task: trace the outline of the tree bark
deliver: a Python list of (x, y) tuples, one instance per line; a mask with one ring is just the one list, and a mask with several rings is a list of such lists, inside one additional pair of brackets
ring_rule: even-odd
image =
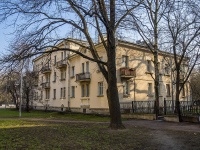
[(176, 96), (175, 103), (175, 113), (177, 113), (179, 120), (179, 122), (182, 122), (181, 112), (180, 107), (179, 94), (180, 96), (180, 72), (179, 71), (180, 69), (177, 65), (177, 69), (176, 84), (176, 94), (175, 98)]
[(116, 50), (115, 31), (115, 0), (111, 0), (110, 3), (110, 19), (109, 24), (107, 28), (107, 37), (108, 47), (107, 54), (108, 62), (107, 60), (108, 78), (108, 84), (107, 95), (109, 107), (110, 115), (110, 128), (115, 129), (120, 129), (124, 128), (124, 127), (121, 120), (121, 116), (119, 100), (117, 84), (116, 69)]
[[(108, 66), (107, 64), (108, 70), (108, 84), (107, 95), (109, 107), (110, 115), (110, 128), (115, 129), (120, 129), (124, 128), (124, 127), (121, 120), (121, 116), (119, 100), (117, 84), (116, 71), (115, 53), (116, 50), (114, 45), (108, 44), (109, 48), (108, 58)], [(112, 43), (114, 43), (115, 38), (111, 36), (108, 37), (111, 39)]]

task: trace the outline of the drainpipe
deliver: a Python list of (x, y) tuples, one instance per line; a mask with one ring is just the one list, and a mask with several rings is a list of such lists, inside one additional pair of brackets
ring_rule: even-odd
[[(67, 82), (68, 90), (68, 111), (70, 112), (71, 111), (70, 108), (70, 68), (69, 57), (69, 53), (68, 51), (67, 58), (67, 62), (68, 76)], [(64, 43), (65, 49), (66, 47), (66, 40)]]
[[(68, 111), (70, 111), (70, 65), (69, 60), (67, 60), (68, 70)], [(69, 59), (69, 55), (68, 53), (68, 57)]]

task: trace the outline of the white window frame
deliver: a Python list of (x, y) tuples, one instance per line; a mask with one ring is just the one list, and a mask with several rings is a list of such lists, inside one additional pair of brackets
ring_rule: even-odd
[(151, 64), (151, 60), (147, 60), (147, 72), (151, 73), (152, 69)]
[(88, 83), (87, 85), (86, 83), (85, 88), (86, 86), (85, 91), (86, 89), (85, 93), (85, 97), (89, 97), (90, 91), (89, 93), (90, 88)]
[(71, 97), (74, 98), (75, 98), (75, 86), (71, 86)]
[(167, 97), (171, 96), (171, 90), (170, 92), (171, 88), (170, 90), (170, 84), (166, 84), (166, 96), (169, 96)]
[(125, 55), (122, 55), (122, 67), (129, 67), (129, 57)]
[(56, 82), (56, 77), (57, 79), (56, 73), (55, 71), (54, 74), (54, 82)]
[(85, 97), (85, 85), (83, 83), (81, 86), (81, 97)]
[(71, 71), (71, 77), (74, 77), (75, 75), (75, 66), (72, 66)]
[(123, 94), (126, 95), (130, 95), (130, 85), (128, 81), (124, 81), (123, 84)]
[(148, 83), (148, 96), (153, 96), (153, 84), (152, 83)]
[(104, 86), (103, 88), (103, 82), (98, 82), (98, 96), (103, 96), (103, 90)]
[(61, 70), (60, 74), (61, 73), (60, 79), (62, 80), (65, 80), (66, 78), (66, 70)]
[(53, 99), (56, 99), (56, 89), (53, 89)]
[(46, 98), (45, 96), (46, 99), (50, 99), (50, 91), (51, 90), (47, 89), (45, 91), (46, 96), (45, 94)]
[(86, 73), (89, 73), (89, 61), (87, 61), (86, 64)]

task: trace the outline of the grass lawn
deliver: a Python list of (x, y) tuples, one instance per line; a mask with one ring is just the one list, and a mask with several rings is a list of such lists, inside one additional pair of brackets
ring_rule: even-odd
[(76, 114), (64, 114), (55, 112), (32, 111), (29, 113), (22, 112), (23, 119), (18, 117), (18, 111), (14, 110), (10, 110), (0, 109), (0, 150), (69, 150), (73, 149), (74, 150), (89, 150), (93, 149), (102, 150), (102, 149), (109, 150), (121, 150), (134, 149), (138, 150), (143, 149), (151, 150), (160, 149), (178, 149), (185, 150), (189, 149), (198, 150), (200, 146), (199, 142), (200, 140), (200, 131), (186, 131), (184, 130), (180, 131), (168, 123), (166, 126), (170, 125), (169, 129), (159, 128), (155, 129), (155, 125), (162, 125), (156, 121), (152, 122), (144, 121), (139, 121), (139, 124), (136, 124), (128, 122), (125, 123), (126, 129), (122, 130), (112, 130), (108, 128), (109, 124), (109, 118), (92, 115)]
[[(25, 118), (38, 118), (61, 119), (79, 120), (90, 121), (98, 121), (102, 122), (109, 121), (109, 117), (104, 117), (95, 115), (79, 114), (69, 113), (53, 112), (49, 112), (33, 110), (29, 112), (22, 111), (22, 117)], [(0, 118), (14, 118), (19, 117), (19, 112), (15, 109), (0, 109)]]
[(37, 122), (17, 119), (19, 120), (12, 119), (14, 120), (0, 120), (0, 149), (4, 150), (55, 150), (78, 149), (120, 149), (118, 150), (125, 149), (143, 149), (148, 147), (143, 144), (143, 140), (147, 140), (147, 136), (148, 132), (144, 132), (144, 129), (138, 127), (134, 128), (117, 131), (113, 131), (108, 128), (108, 123), (99, 123), (101, 124), (93, 123), (78, 123), (73, 122), (63, 123), (54, 123), (38, 121)]

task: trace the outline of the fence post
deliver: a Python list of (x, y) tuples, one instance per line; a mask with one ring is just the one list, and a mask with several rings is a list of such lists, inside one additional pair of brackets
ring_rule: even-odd
[(132, 110), (134, 114), (134, 105), (132, 100)]
[(166, 115), (166, 98), (164, 98), (164, 115)]

